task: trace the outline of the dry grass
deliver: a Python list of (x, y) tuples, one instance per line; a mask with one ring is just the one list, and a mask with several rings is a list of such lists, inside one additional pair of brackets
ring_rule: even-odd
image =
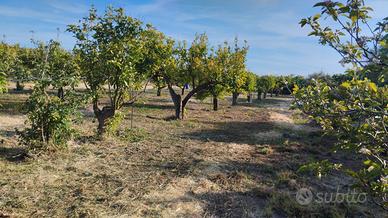
[[(134, 129), (130, 129), (130, 115), (125, 119), (117, 135), (100, 141), (93, 138), (96, 125), (90, 106), (84, 110), (84, 121), (76, 124), (80, 135), (69, 143), (68, 149), (23, 160), (23, 148), (18, 146), (14, 130), (23, 126), (24, 115), (13, 107), (7, 107), (0, 112), (0, 138), (4, 139), (0, 147), (0, 216), (23, 217), (221, 217), (260, 217), (264, 216), (287, 217), (308, 217), (315, 212), (317, 217), (344, 216), (378, 216), (384, 214), (373, 205), (316, 205), (305, 207), (295, 203), (295, 193), (298, 188), (308, 186), (315, 190), (334, 191), (338, 185), (345, 188), (349, 181), (344, 175), (332, 175), (320, 182), (312, 176), (296, 174), (300, 165), (314, 158), (332, 158), (326, 154), (327, 142), (317, 133), (317, 129), (306, 125), (296, 125), (292, 119), (293, 112), (287, 110), (290, 98), (274, 98), (252, 104), (243, 104), (231, 108), (227, 99), (222, 101), (219, 112), (211, 111), (210, 99), (204, 102), (192, 101), (188, 107), (188, 117), (185, 121), (168, 120), (173, 113), (172, 104), (167, 94), (160, 98), (154, 96), (154, 92), (150, 90), (144, 99), (136, 104), (134, 110)], [(8, 94), (0, 98), (0, 102), (5, 105), (17, 105), (25, 99), (27, 94)], [(130, 108), (124, 108), (125, 114), (130, 114)]]

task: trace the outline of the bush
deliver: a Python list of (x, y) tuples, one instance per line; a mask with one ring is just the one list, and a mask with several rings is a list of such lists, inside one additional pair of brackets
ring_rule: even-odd
[(34, 88), (33, 92), (27, 101), (26, 106), (28, 119), (26, 123), (29, 127), (25, 128), (23, 131), (19, 132), (20, 136), (20, 142), (25, 145), (29, 146), (30, 149), (35, 150), (39, 150), (56, 149), (65, 146), (68, 140), (70, 140), (74, 132), (72, 125), (72, 120), (73, 116), (76, 112), (76, 101), (77, 103), (75, 96), (68, 93), (67, 97), (63, 100), (55, 96), (50, 96), (46, 91), (47, 85), (40, 81)]

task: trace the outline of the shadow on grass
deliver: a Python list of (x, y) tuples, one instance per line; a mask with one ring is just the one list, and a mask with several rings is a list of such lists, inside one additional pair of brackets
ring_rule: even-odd
[(166, 105), (156, 104), (144, 103), (146, 104), (139, 103), (135, 103), (134, 106), (135, 108), (140, 109), (151, 109), (166, 110), (170, 110), (174, 109), (174, 106), (172, 105)]
[(227, 122), (206, 122), (216, 128), (202, 129), (197, 131), (186, 133), (181, 136), (183, 138), (188, 138), (193, 140), (208, 141), (222, 142), (244, 144), (254, 145), (266, 143), (280, 143), (286, 139), (298, 140), (298, 141), (306, 139), (311, 133), (306, 131), (301, 127), (297, 129), (285, 122), (271, 123), (273, 122), (249, 122), (229, 121)]
[(218, 193), (214, 192), (210, 192), (199, 194), (194, 194), (193, 197), (205, 203), (205, 211), (206, 217), (262, 217), (262, 211), (265, 206), (265, 199), (261, 198), (259, 193), (255, 190), (248, 190), (250, 191), (245, 191), (235, 192), (237, 191), (229, 192), (224, 192)]
[(17, 147), (0, 147), (0, 158), (5, 159), (11, 162), (21, 162), (25, 160), (28, 156), (27, 151), (25, 148)]
[(0, 130), (0, 136), (5, 137), (12, 137), (17, 135), (16, 130), (16, 129), (14, 130)]
[(20, 94), (31, 94), (33, 90), (31, 89), (15, 90), (17, 89), (9, 89), (8, 92), (8, 94), (17, 94), (15, 95)]
[(25, 112), (25, 102), (23, 101), (13, 100), (5, 99), (7, 100), (1, 99), (0, 100), (0, 112), (4, 112), (13, 114), (17, 114)]

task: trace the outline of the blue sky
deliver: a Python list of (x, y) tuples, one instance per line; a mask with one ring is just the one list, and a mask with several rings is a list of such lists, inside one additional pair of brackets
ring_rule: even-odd
[[(292, 74), (307, 75), (314, 72), (323, 71), (329, 73), (339, 73), (345, 71), (338, 62), (341, 57), (329, 48), (319, 45), (316, 38), (307, 37), (308, 29), (301, 29), (298, 24), (300, 19), (318, 13), (317, 9), (311, 7), (317, 0), (178, 0), (119, 0), (115, 1), (107, 0), (94, 1), (68, 0), (0, 0), (0, 36), (5, 34), (5, 41), (30, 46), (29, 40), (32, 36), (36, 39), (43, 40), (56, 39), (59, 30), (59, 40), (70, 50), (74, 44), (74, 40), (70, 34), (65, 32), (66, 25), (74, 23), (87, 14), (89, 8), (93, 4), (101, 13), (109, 5), (125, 8), (128, 15), (138, 18), (147, 23), (151, 23), (157, 28), (173, 38), (180, 40), (191, 40), (196, 33), (206, 32), (212, 44), (216, 45), (226, 40), (231, 41), (236, 35), (242, 40), (247, 40), (250, 47), (248, 58), (248, 68), (259, 75), (270, 74)], [(374, 8), (373, 16), (379, 19), (387, 16), (388, 6), (388, 0), (366, 0), (367, 4)]]

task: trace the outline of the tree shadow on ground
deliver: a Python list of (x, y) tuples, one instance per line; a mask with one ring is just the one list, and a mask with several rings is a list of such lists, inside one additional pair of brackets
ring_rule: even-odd
[(0, 147), (0, 158), (3, 159), (7, 160), (11, 162), (21, 162), (25, 160), (28, 156), (27, 150), (25, 148), (19, 147)]
[(205, 204), (204, 213), (205, 217), (262, 217), (263, 208), (265, 207), (265, 201), (256, 190), (250, 190), (248, 191), (240, 191), (224, 192), (220, 193), (210, 192), (198, 194), (194, 194), (193, 197)]
[(321, 135), (316, 132), (311, 132), (304, 130), (303, 126), (296, 127), (286, 122), (279, 122), (275, 123), (263, 121), (249, 122), (236, 121), (220, 122), (205, 122), (205, 124), (215, 127), (213, 128), (208, 128), (182, 134), (181, 137), (194, 140), (222, 142), (244, 144), (255, 145), (269, 143), (280, 143), (286, 139), (290, 139), (298, 141), (307, 139), (312, 136)]
[(11, 94), (31, 94), (33, 90), (31, 89), (15, 90), (17, 89), (11, 88), (13, 89), (8, 89), (8, 93)]
[(4, 112), (8, 114), (19, 114), (25, 112), (25, 102), (23, 101), (14, 100), (6, 99), (0, 99), (0, 113), (4, 113)]
[(0, 136), (3, 137), (7, 137), (5, 138), (9, 137), (13, 137), (17, 135), (16, 130), (0, 130)]
[(141, 109), (151, 109), (166, 110), (170, 110), (174, 109), (174, 106), (172, 105), (165, 105), (157, 104), (143, 103), (145, 104), (140, 103), (136, 103), (132, 106), (134, 106), (134, 108)]

